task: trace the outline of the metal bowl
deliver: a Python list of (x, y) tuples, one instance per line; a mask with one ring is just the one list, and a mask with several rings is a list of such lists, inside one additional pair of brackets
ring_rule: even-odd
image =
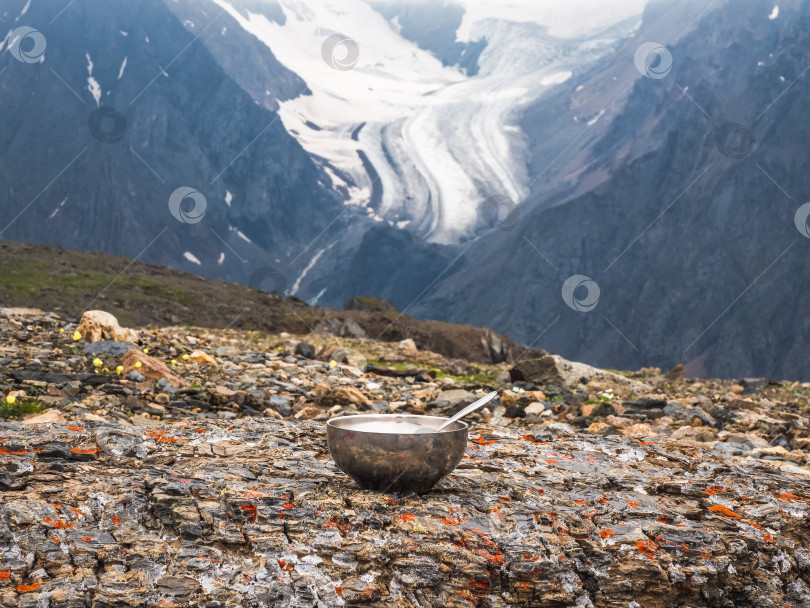
[(444, 476), (451, 472), (461, 460), (467, 444), (469, 425), (460, 421), (455, 422), (440, 432), (432, 432), (448, 418), (431, 416), (378, 414), (336, 417), (327, 422), (327, 441), (330, 452), (338, 468), (355, 480), (361, 488), (385, 492), (427, 492)]

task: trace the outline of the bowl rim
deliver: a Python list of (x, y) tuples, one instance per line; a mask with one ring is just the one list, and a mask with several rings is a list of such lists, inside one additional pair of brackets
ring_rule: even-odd
[[(411, 418), (440, 420), (444, 422), (450, 419), (449, 417), (407, 414), (399, 414), (393, 413), (389, 414), (380, 413), (376, 414), (355, 414), (336, 417), (329, 419), (326, 423), (327, 427), (340, 430), (373, 435), (398, 435), (402, 433), (389, 433), (380, 431), (376, 431), (349, 429), (333, 424), (333, 422), (355, 418), (377, 418), (375, 419), (399, 417), (400, 418)], [(468, 423), (462, 420), (457, 420), (451, 426), (439, 432), (440, 434), (457, 432), (469, 430), (470, 426)], [(462, 425), (461, 428), (450, 428), (458, 424)]]

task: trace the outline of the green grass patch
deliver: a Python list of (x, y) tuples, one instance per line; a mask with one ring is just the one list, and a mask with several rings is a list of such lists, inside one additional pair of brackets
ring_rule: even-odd
[(107, 288), (108, 298), (112, 300), (120, 298), (130, 301), (148, 302), (158, 298), (178, 302), (184, 305), (200, 304), (187, 290), (173, 285), (166, 285), (140, 277), (121, 276), (111, 284), (115, 276), (109, 273), (90, 271), (68, 271), (60, 272), (42, 262), (29, 261), (8, 265), (0, 262), (0, 286), (20, 295), (34, 296), (45, 291), (57, 291), (67, 300), (84, 295), (88, 292), (98, 292)]
[(603, 371), (609, 372), (626, 377), (631, 378), (632, 378), (637, 374), (634, 372), (626, 370), (610, 369), (606, 369)]
[(4, 399), (0, 399), (0, 417), (9, 420), (16, 420), (30, 414), (42, 413), (47, 408), (40, 402), (33, 399), (17, 400), (13, 403), (9, 403)]
[(407, 362), (401, 362), (389, 363), (374, 359), (368, 359), (367, 363), (376, 367), (380, 367), (389, 369), (393, 369), (398, 371), (424, 369), (435, 372), (437, 379), (446, 378), (450, 378), (457, 382), (484, 383), (491, 383), (495, 381), (498, 372), (481, 373), (466, 375), (454, 375), (432, 366), (418, 366), (413, 363)]

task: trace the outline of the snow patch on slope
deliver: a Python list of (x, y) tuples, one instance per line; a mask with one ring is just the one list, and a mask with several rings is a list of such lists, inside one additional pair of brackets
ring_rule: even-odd
[(289, 295), (296, 295), (301, 285), (301, 283), (308, 273), (317, 263), (324, 253), (330, 250), (335, 245), (335, 241), (333, 243), (317, 252), (312, 258), (295, 281), (289, 292)]
[(85, 55), (87, 60), (88, 79), (87, 80), (87, 88), (98, 106), (100, 106), (101, 88), (97, 80), (93, 76), (93, 69), (94, 65), (90, 56), (86, 51)]
[(474, 34), (475, 24), (485, 19), (499, 18), (521, 23), (533, 23), (547, 27), (550, 36), (561, 38), (583, 38), (591, 36), (619, 22), (641, 14), (647, 0), (568, 0), (561, 2), (534, 0), (456, 0), (466, 9), (461, 24), (456, 33), (458, 41), (466, 42), (477, 39)]

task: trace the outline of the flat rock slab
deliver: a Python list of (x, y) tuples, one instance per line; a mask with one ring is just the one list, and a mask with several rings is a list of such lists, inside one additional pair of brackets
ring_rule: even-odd
[(461, 465), (425, 496), (364, 492), (334, 466), (327, 450), (322, 423), (257, 419), (184, 424), (165, 428), (126, 428), (105, 424), (0, 425), (0, 607), (229, 606), (312, 606), (491, 607), (806, 606), (810, 605), (810, 470), (789, 463), (721, 456), (675, 441), (551, 434), (526, 436), (494, 426), (477, 425)]

